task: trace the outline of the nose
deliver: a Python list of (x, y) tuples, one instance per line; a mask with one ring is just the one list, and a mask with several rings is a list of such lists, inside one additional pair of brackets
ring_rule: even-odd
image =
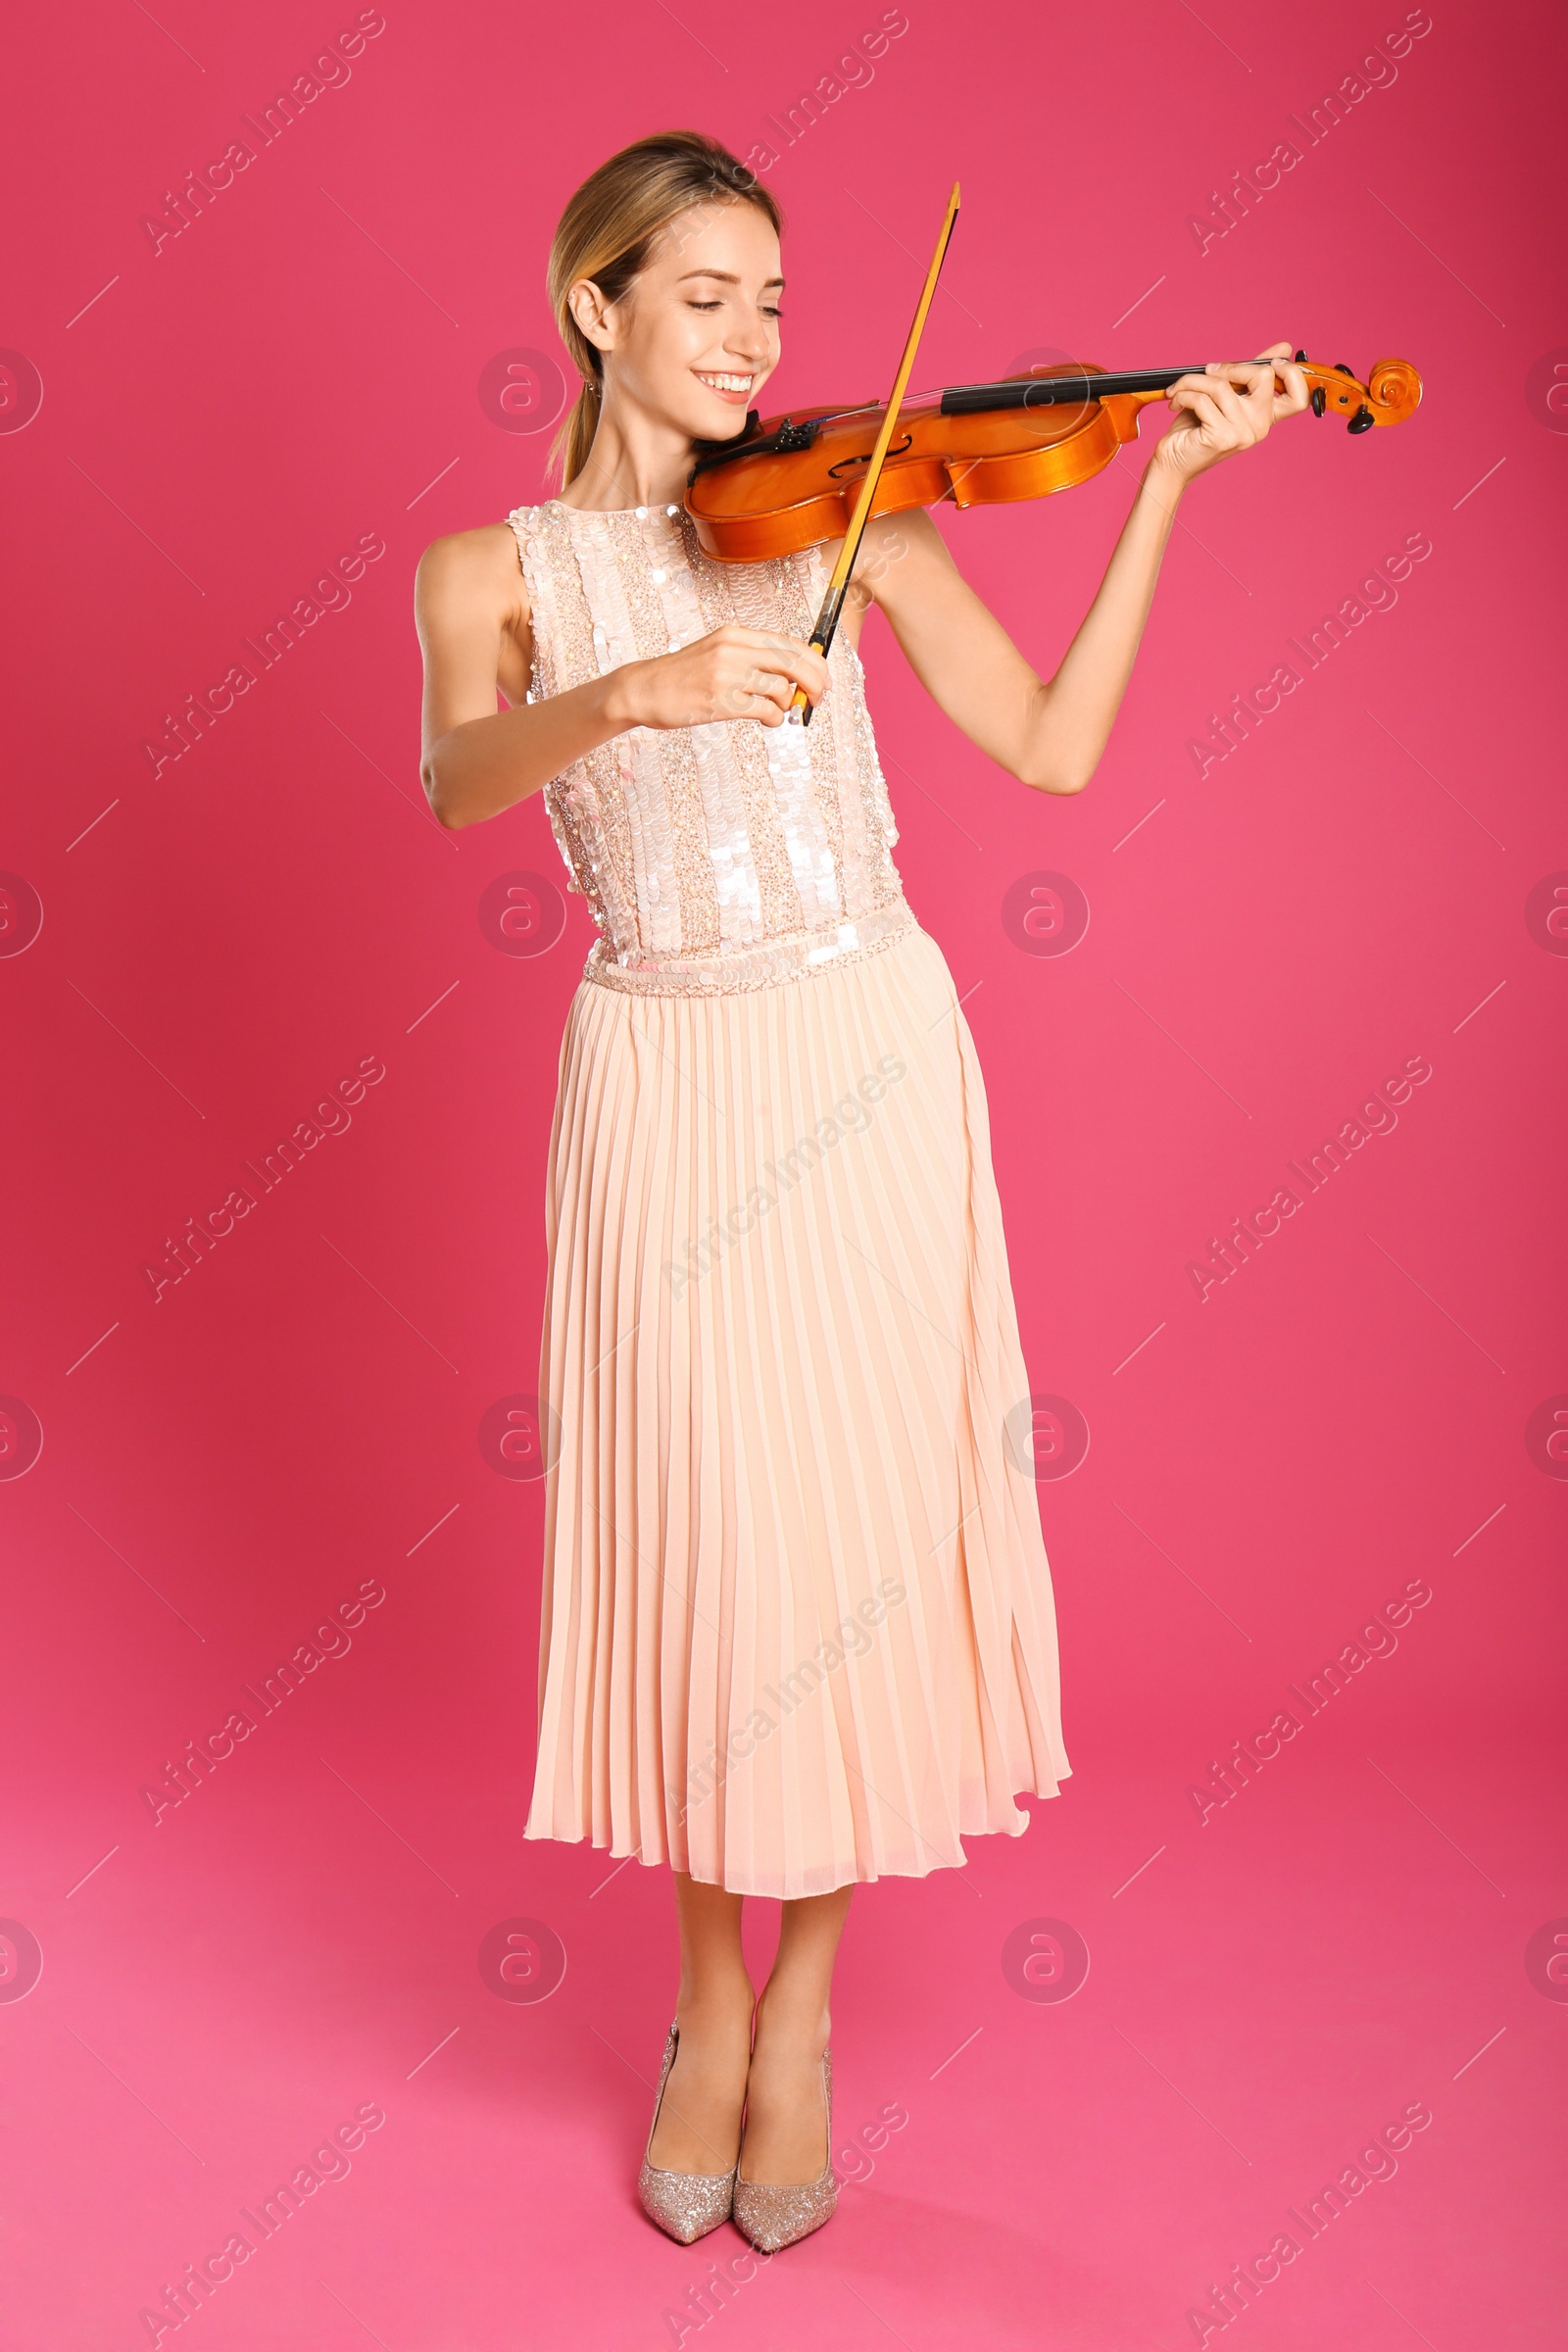
[(746, 366), (753, 368), (760, 367), (768, 357), (768, 341), (766, 332), (760, 319), (743, 319), (737, 322), (731, 333), (726, 337), (724, 347), (727, 354), (744, 361)]

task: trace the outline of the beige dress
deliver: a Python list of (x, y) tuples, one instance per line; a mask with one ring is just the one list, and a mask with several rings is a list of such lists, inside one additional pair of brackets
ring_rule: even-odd
[[(1053, 1796), (1071, 1770), (1061, 1741), (1056, 1626), (1029, 1450), (1030, 1411), (976, 1053), (943, 955), (907, 906), (890, 850), (897, 837), (855, 651), (840, 634), (810, 726), (735, 722), (622, 734), (547, 786), (545, 806), (569, 871), (599, 929), (564, 1025), (545, 1197), (549, 1260), (539, 1374), (548, 1426), (537, 1764), (525, 1837), (580, 1840), (743, 1892), (787, 1897), (965, 1862), (961, 1837), (1027, 1829), (1016, 1792)], [(535, 699), (695, 640), (728, 620), (808, 638), (824, 583), (818, 554), (739, 567), (710, 561), (677, 507), (588, 513), (552, 501), (511, 514), (533, 612)]]

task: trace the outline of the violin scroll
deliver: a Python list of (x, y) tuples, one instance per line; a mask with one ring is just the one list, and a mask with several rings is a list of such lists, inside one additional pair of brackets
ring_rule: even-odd
[(1376, 424), (1398, 423), (1413, 415), (1422, 398), (1422, 380), (1414, 367), (1405, 360), (1389, 358), (1378, 361), (1371, 370), (1368, 382), (1368, 398)]
[(1364, 385), (1343, 362), (1331, 368), (1308, 364), (1304, 351), (1295, 355), (1308, 381), (1312, 412), (1319, 416), (1331, 410), (1345, 416), (1349, 432), (1359, 434), (1377, 425), (1396, 424), (1413, 415), (1422, 397), (1422, 379), (1413, 366), (1403, 359), (1388, 358), (1376, 361)]

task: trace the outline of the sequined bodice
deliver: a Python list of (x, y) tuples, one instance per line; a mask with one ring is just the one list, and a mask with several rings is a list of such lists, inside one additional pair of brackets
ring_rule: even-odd
[[(670, 993), (722, 993), (803, 976), (840, 958), (883, 947), (913, 923), (890, 851), (898, 836), (870, 724), (859, 659), (841, 632), (828, 658), (830, 683), (808, 726), (738, 720), (665, 731), (637, 726), (586, 756), (545, 788), (546, 809), (575, 889), (587, 900), (599, 931), (584, 976), (612, 986)], [(825, 582), (818, 551), (764, 564), (719, 564), (701, 551), (690, 516), (678, 506), (593, 513), (553, 501), (511, 514), (532, 610), (535, 698), (568, 690), (624, 663), (672, 652), (729, 622), (809, 638)]]

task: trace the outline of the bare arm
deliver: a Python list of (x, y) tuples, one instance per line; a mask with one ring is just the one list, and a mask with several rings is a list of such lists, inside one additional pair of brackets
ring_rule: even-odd
[[(868, 584), (916, 674), (942, 710), (997, 763), (1033, 789), (1073, 794), (1087, 785), (1103, 752), (1131, 673), (1179, 501), (1188, 481), (1222, 459), (1262, 439), (1273, 417), (1306, 407), (1306, 385), (1295, 366), (1281, 366), (1288, 391), (1275, 395), (1273, 366), (1258, 363), (1184, 377), (1167, 393), (1176, 420), (1151, 456), (1126, 523), (1090, 610), (1052, 678), (1043, 681), (958, 572), (928, 514), (882, 517), (868, 532), (862, 563)], [(1291, 347), (1279, 344), (1267, 357), (1283, 361)], [(1232, 376), (1248, 385), (1245, 394), (1232, 389)]]
[[(661, 729), (744, 718), (781, 725), (797, 684), (815, 702), (826, 688), (826, 665), (819, 654), (793, 639), (733, 626), (720, 629), (674, 654), (626, 664), (575, 688), (529, 704), (524, 700), (532, 660), (530, 612), (512, 529), (503, 523), (448, 536), (426, 548), (416, 574), (416, 621), (424, 662), (420, 777), (436, 819), (453, 829), (492, 816), (535, 793), (584, 755), (637, 724)], [(512, 707), (498, 711), (498, 689)]]

